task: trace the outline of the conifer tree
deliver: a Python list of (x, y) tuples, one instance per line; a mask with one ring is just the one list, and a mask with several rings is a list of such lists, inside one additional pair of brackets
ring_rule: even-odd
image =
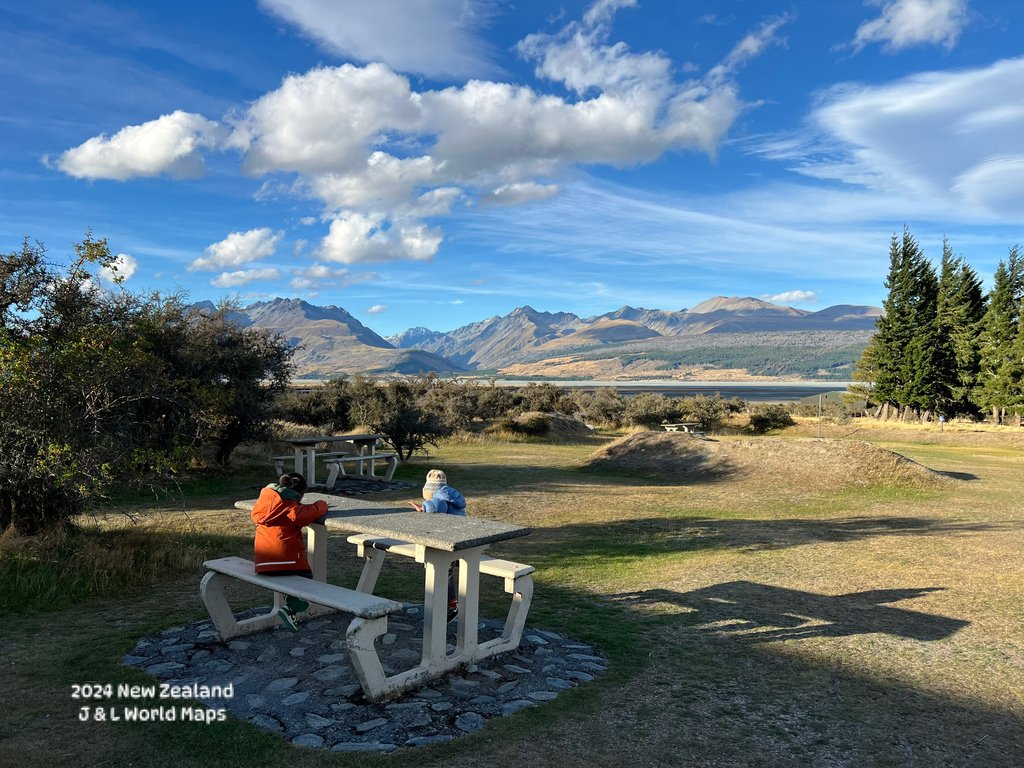
[(978, 410), (971, 397), (978, 383), (979, 359), (979, 335), (986, 307), (981, 281), (976, 272), (959, 257), (954, 257), (948, 241), (944, 239), (939, 284), (937, 315), (941, 343), (946, 347), (943, 351), (945, 363), (940, 372), (941, 381), (948, 393), (948, 402), (943, 412), (947, 415), (977, 415)]
[(974, 401), (980, 408), (991, 411), (994, 422), (1001, 423), (1007, 411), (1020, 413), (1024, 404), (1021, 397), (1021, 363), (1015, 362), (1014, 357), (1021, 345), (1016, 342), (1020, 332), (1022, 294), (1024, 294), (1024, 259), (1016, 245), (1011, 249), (1007, 261), (1001, 261), (995, 273), (993, 288), (989, 295), (988, 306), (979, 340), (980, 352), (979, 385), (975, 391)]

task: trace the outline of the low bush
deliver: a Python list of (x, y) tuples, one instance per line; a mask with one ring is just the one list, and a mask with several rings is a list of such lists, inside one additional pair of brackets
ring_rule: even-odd
[(774, 429), (780, 429), (796, 424), (789, 411), (784, 405), (778, 404), (762, 406), (750, 414), (748, 428), (756, 434), (762, 434)]

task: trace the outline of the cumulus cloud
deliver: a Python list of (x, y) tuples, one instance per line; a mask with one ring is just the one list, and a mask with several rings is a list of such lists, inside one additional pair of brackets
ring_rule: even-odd
[(378, 314), (387, 311), (389, 307), (386, 305), (381, 304), (377, 304), (370, 307), (366, 310), (367, 314)]
[(1024, 148), (1019, 140), (1024, 133), (1024, 98), (1018, 85), (1024, 81), (1024, 58), (1002, 60), (984, 68), (919, 74), (879, 86), (843, 84), (823, 94), (809, 118), (810, 133), (768, 145), (767, 156), (789, 160), (796, 171), (820, 179), (836, 180), (882, 192), (930, 201), (934, 209), (963, 207), (978, 215), (1019, 216), (1024, 176)]
[(281, 276), (279, 270), (275, 268), (266, 268), (262, 269), (254, 269), (225, 272), (210, 281), (211, 286), (219, 288), (231, 288), (246, 285), (256, 281), (265, 280), (279, 280)]
[(193, 260), (187, 269), (191, 271), (213, 271), (220, 269), (239, 266), (271, 256), (275, 253), (277, 245), (283, 233), (273, 231), (269, 228), (259, 228), (243, 232), (231, 232), (226, 239), (206, 247), (206, 255)]
[(392, 69), (435, 77), (456, 76), (472, 76), (495, 71), (490, 46), (478, 36), (477, 30), (489, 20), (491, 4), (477, 0), (351, 0), (342, 4), (332, 0), (259, 0), (264, 9), (295, 26), (330, 52), (363, 62), (386, 62)]
[(323, 238), (318, 254), (324, 260), (349, 264), (363, 262), (385, 262), (401, 259), (428, 260), (434, 256), (442, 241), (441, 231), (417, 222), (406, 224), (390, 221), (382, 215), (369, 215), (353, 212), (348, 212), (340, 215), (332, 221), (328, 235)]
[(861, 23), (857, 30), (853, 42), (854, 49), (859, 50), (872, 43), (878, 43), (886, 50), (892, 52), (918, 45), (931, 44), (952, 48), (968, 21), (968, 9), (967, 0), (872, 0), (871, 4), (882, 6), (880, 17)]
[(356, 273), (351, 272), (346, 268), (338, 268), (320, 264), (314, 264), (308, 267), (291, 270), (292, 278), (290, 285), (297, 290), (306, 290), (328, 288), (335, 289), (344, 286), (366, 281), (379, 279), (378, 275), (372, 272)]
[(141, 176), (153, 176), (163, 173), (179, 178), (201, 176), (204, 166), (200, 150), (216, 148), (226, 132), (220, 125), (199, 115), (179, 110), (140, 125), (124, 127), (112, 136), (100, 135), (64, 152), (55, 162), (56, 168), (75, 178), (125, 180)]
[[(669, 151), (702, 151), (712, 156), (745, 106), (732, 76), (738, 68), (776, 41), (785, 18), (770, 20), (742, 40), (723, 62), (702, 78), (679, 79), (679, 69), (662, 52), (634, 51), (610, 38), (616, 12), (636, 5), (636, 0), (596, 0), (581, 17), (552, 34), (530, 35), (519, 44), (518, 53), (535, 64), (540, 77), (564, 86), (574, 96), (556, 95), (521, 85), (478, 79), (438, 90), (418, 89), (385, 63), (321, 67), (285, 78), (280, 86), (224, 120), (232, 132), (220, 145), (241, 152), (244, 170), (252, 175), (276, 174), (262, 186), (257, 196), (301, 196), (321, 201), (330, 229), (316, 253), (322, 261), (348, 263), (432, 259), (442, 241), (442, 232), (431, 219), (450, 215), (457, 203), (514, 204), (551, 198), (559, 192), (558, 179), (576, 165), (601, 165), (626, 168), (653, 161)], [(324, 30), (334, 24), (338, 11), (325, 0), (264, 0), (264, 6), (295, 23)], [(229, 238), (192, 263), (191, 270), (239, 267), (266, 255)], [(345, 4), (354, 19), (392, 5), (390, 0), (375, 0), (375, 7)], [(262, 241), (268, 254), (274, 252), (268, 229)], [(444, 47), (431, 39), (431, 51)], [(450, 10), (456, 4), (435, 0)], [(254, 235), (234, 232), (235, 239)], [(434, 0), (417, 0), (433, 7)]]
[(791, 290), (772, 295), (767, 295), (762, 298), (772, 303), (785, 305), (797, 303), (803, 304), (810, 303), (816, 303), (818, 300), (817, 294), (812, 291), (798, 290)]
[(111, 265), (100, 268), (99, 273), (100, 279), (108, 283), (112, 284), (129, 280), (136, 272), (138, 268), (138, 260), (127, 254), (121, 253), (116, 255)]

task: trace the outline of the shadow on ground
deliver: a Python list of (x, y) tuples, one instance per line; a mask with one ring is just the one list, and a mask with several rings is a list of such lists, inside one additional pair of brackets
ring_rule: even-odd
[(934, 641), (948, 637), (968, 625), (968, 621), (893, 607), (888, 604), (918, 597), (944, 588), (934, 587), (866, 591), (832, 596), (744, 581), (733, 581), (683, 593), (662, 589), (655, 589), (615, 595), (612, 599), (639, 606), (666, 604), (689, 609), (687, 621), (714, 635), (735, 637), (753, 643), (814, 637), (838, 637), (870, 633), (882, 633), (922, 641)]
[(820, 543), (850, 542), (886, 536), (960, 535), (997, 530), (1020, 530), (1020, 525), (1005, 523), (979, 523), (924, 517), (861, 517), (818, 519), (743, 519), (689, 516), (676, 518), (651, 518), (571, 525), (535, 530), (532, 536), (515, 545), (523, 551), (522, 558), (571, 557), (575, 552), (584, 553), (589, 557), (639, 557), (652, 554), (713, 549), (768, 550)]

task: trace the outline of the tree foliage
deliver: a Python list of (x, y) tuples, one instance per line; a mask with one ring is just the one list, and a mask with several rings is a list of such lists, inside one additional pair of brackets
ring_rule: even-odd
[(0, 401), (5, 415), (0, 424), (0, 530), (13, 526), (28, 534), (76, 515), (115, 485), (160, 482), (209, 447), (223, 463), (240, 441), (263, 434), (277, 392), (284, 388), (290, 370), (287, 346), (267, 333), (246, 331), (227, 321), (228, 306), (207, 315), (190, 312), (179, 296), (139, 297), (123, 291), (104, 292), (97, 287), (91, 270), (117, 267), (105, 240), (86, 235), (66, 269), (49, 263), (44, 247), (24, 242), (20, 251), (0, 256)]
[(955, 256), (945, 240), (938, 276), (906, 228), (901, 239), (893, 236), (890, 248), (890, 269), (886, 281), (885, 314), (877, 320), (877, 332), (865, 350), (853, 377), (865, 384), (858, 390), (879, 403), (878, 415), (919, 416), (974, 416), (987, 409), (998, 423), (1009, 413), (1024, 413), (1024, 341), (1020, 341), (1024, 290), (1024, 262), (1016, 245), (998, 267), (992, 291), (985, 298), (977, 273), (961, 258)]

